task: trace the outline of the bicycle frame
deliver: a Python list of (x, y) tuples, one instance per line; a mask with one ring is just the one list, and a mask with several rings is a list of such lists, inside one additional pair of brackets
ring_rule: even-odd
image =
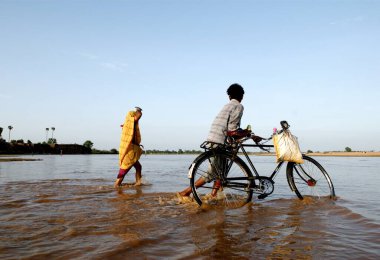
[[(269, 148), (273, 148), (275, 145), (253, 144), (244, 144), (244, 140), (245, 141), (249, 139), (247, 137), (239, 142), (236, 142), (229, 146), (233, 157), (238, 157), (239, 151), (241, 151), (246, 159), (249, 165), (250, 170), (254, 173), (255, 176), (247, 178), (248, 177), (229, 177), (225, 178), (222, 174), (218, 174), (222, 181), (228, 183), (228, 187), (242, 188), (246, 188), (246, 185), (241, 186), (241, 184), (233, 181), (250, 180), (258, 180), (269, 179), (274, 185), (274, 179), (276, 175), (280, 170), (284, 163), (283, 161), (278, 163), (276, 167), (270, 176), (264, 176), (260, 175), (249, 157), (248, 153), (245, 149), (245, 147), (254, 147), (262, 149)], [(229, 172), (229, 168), (232, 166), (232, 162), (227, 168), (226, 172)], [(249, 188), (255, 191), (255, 185)], [(225, 150), (225, 146), (220, 148), (223, 148), (221, 149)], [(215, 152), (216, 154), (217, 148)]]
[[(210, 196), (215, 199), (215, 196), (219, 195), (228, 200), (232, 198), (239, 200), (240, 193), (247, 203), (252, 197), (252, 193), (259, 194), (258, 198), (262, 199), (273, 193), (275, 184), (274, 180), (284, 164), (286, 162), (286, 173), (287, 181), (291, 191), (295, 192), (298, 198), (302, 200), (305, 196), (309, 196), (321, 198), (326, 196), (335, 197), (334, 188), (331, 179), (325, 169), (314, 159), (305, 155), (301, 155), (305, 164), (288, 161), (279, 161), (270, 175), (260, 175), (254, 164), (250, 158), (250, 153), (245, 150), (248, 148), (259, 148), (265, 151), (270, 152), (268, 148), (274, 148), (274, 145), (266, 145), (267, 142), (272, 139), (273, 135), (268, 138), (263, 138), (251, 134), (242, 138), (232, 136), (227, 136), (223, 144), (206, 141), (202, 143), (200, 147), (206, 150), (193, 161), (189, 169), (190, 185), (196, 201), (201, 205), (203, 200), (210, 200), (201, 196)], [(288, 129), (289, 125), (284, 121), (280, 122), (283, 130), (275, 132), (279, 134)], [(253, 140), (254, 144), (244, 144), (249, 140)], [(218, 194), (220, 187), (222, 192)], [(197, 182), (203, 178), (202, 182)], [(207, 192), (211, 190), (210, 194)]]
[[(249, 165), (256, 177), (261, 177), (250, 159), (248, 154), (244, 148), (245, 147), (254, 147), (263, 148), (263, 147), (272, 148), (275, 146), (271, 145), (254, 145), (246, 144), (242, 144), (239, 146), (237, 151), (241, 149), (241, 150), (243, 153), (249, 164)], [(274, 179), (276, 175), (279, 171), (284, 163), (283, 161), (282, 161), (278, 163), (276, 168), (274, 170), (270, 176), (265, 176), (272, 180)]]

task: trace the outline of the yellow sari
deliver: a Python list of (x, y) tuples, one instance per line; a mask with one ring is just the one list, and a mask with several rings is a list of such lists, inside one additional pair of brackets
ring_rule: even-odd
[(141, 138), (138, 122), (136, 125), (134, 120), (135, 112), (133, 111), (129, 111), (127, 115), (123, 126), (119, 150), (119, 164), (120, 168), (125, 170), (131, 168), (139, 159), (142, 153), (142, 150), (140, 146)]

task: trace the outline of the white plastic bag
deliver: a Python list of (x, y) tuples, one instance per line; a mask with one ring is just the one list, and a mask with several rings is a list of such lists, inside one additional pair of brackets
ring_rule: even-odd
[(297, 137), (291, 134), (289, 130), (286, 130), (279, 134), (274, 135), (273, 140), (276, 154), (277, 162), (285, 161), (299, 163), (297, 164), (302, 164), (303, 162), (302, 156), (297, 139)]

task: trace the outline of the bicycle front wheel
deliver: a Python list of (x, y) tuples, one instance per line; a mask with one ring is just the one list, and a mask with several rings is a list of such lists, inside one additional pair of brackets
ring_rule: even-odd
[(198, 158), (192, 165), (190, 182), (194, 198), (199, 205), (225, 206), (231, 208), (236, 208), (242, 206), (251, 200), (252, 196), (252, 190), (250, 189), (254, 183), (252, 174), (247, 165), (238, 157), (234, 157), (227, 153), (208, 151)]
[(301, 201), (304, 197), (323, 198), (329, 197), (334, 199), (335, 193), (333, 184), (330, 177), (326, 171), (317, 161), (310, 157), (303, 155), (304, 164), (297, 164), (290, 161), (287, 165), (287, 176), (290, 187), (296, 194)]

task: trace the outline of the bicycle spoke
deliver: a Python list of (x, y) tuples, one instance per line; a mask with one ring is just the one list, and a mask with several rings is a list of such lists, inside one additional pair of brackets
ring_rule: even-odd
[(319, 198), (327, 197), (331, 197), (335, 196), (334, 189), (330, 178), (327, 173), (320, 164), (319, 164), (313, 159), (307, 156), (303, 156), (304, 164), (300, 165), (301, 164), (288, 163), (287, 170), (288, 179), (291, 184), (295, 190), (294, 190), (299, 198), (301, 199), (305, 196)]
[(197, 173), (197, 175), (201, 175), (200, 176), (205, 178), (209, 177), (210, 179), (214, 179), (218, 176), (216, 175), (218, 174), (210, 173), (206, 170), (199, 170)]
[[(231, 155), (223, 153), (219, 154), (209, 153), (205, 153), (204, 157), (197, 161), (193, 168), (191, 183), (195, 200), (201, 205), (205, 202), (205, 204), (230, 207), (234, 207), (241, 206), (250, 200), (252, 196), (252, 192), (249, 188), (251, 184), (253, 177), (249, 169), (243, 161), (239, 158), (232, 159)], [(202, 176), (207, 183), (199, 187), (195, 187), (195, 184), (197, 176)], [(228, 178), (238, 178), (239, 181), (229, 182)]]

